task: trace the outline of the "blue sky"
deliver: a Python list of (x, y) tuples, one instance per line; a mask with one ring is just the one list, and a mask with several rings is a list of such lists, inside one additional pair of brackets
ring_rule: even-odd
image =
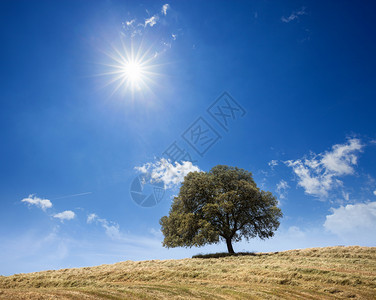
[[(234, 244), (235, 251), (274, 251), (310, 247), (342, 245), (376, 246), (376, 136), (375, 132), (376, 58), (374, 3), (311, 1), (272, 2), (266, 1), (232, 2), (226, 1), (1, 1), (0, 96), (0, 275), (49, 269), (85, 266), (128, 260), (183, 258), (199, 253), (227, 251), (224, 244), (188, 249), (164, 249), (158, 220), (168, 213), (172, 196), (176, 195), (183, 175), (192, 170), (208, 171), (217, 164), (237, 166), (251, 171), (258, 185), (278, 196), (284, 217), (275, 237), (266, 241), (254, 240)], [(146, 206), (144, 195), (151, 195), (155, 187), (149, 183), (150, 177), (166, 188), (162, 198), (149, 198), (156, 202)], [(176, 161), (167, 156), (173, 145), (181, 155)], [(144, 189), (132, 194), (139, 175)]]

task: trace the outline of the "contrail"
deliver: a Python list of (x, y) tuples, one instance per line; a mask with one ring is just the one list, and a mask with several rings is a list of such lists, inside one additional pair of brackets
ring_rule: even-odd
[(56, 198), (52, 199), (54, 200), (66, 198), (80, 196), (90, 194), (93, 192), (83, 192), (85, 193), (81, 193), (69, 195), (63, 196)]

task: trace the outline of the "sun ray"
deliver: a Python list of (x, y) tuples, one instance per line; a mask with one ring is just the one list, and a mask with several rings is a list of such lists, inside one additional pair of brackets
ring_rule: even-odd
[(105, 86), (112, 85), (114, 86), (113, 95), (123, 89), (132, 93), (132, 95), (137, 91), (151, 91), (150, 85), (156, 84), (152, 77), (157, 77), (161, 74), (156, 71), (157, 64), (153, 64), (156, 59), (156, 55), (152, 54), (152, 46), (144, 49), (142, 41), (137, 45), (131, 43), (128, 47), (122, 39), (120, 47), (111, 46), (111, 53), (104, 53), (112, 61), (106, 64), (102, 64), (108, 69), (99, 75), (111, 77)]

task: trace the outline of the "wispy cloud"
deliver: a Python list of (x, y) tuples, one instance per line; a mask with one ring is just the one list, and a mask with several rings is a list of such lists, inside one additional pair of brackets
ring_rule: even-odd
[(134, 260), (159, 259), (165, 259), (172, 258), (174, 253), (181, 253), (180, 258), (188, 256), (182, 249), (177, 249), (170, 251), (162, 247), (161, 239), (155, 237), (149, 232), (145, 232), (145, 235), (127, 233), (127, 236), (122, 235), (122, 239), (110, 239), (105, 235), (101, 236), (95, 235), (84, 235), (77, 238), (68, 234), (63, 229), (61, 226), (57, 225), (38, 230), (34, 228), (25, 228), (24, 232), (16, 235), (12, 234), (0, 236), (0, 275), (10, 275), (16, 273), (22, 273), (40, 271), (48, 269), (60, 269), (70, 267), (82, 267), (90, 265), (96, 265), (114, 263), (128, 259)]
[(350, 197), (350, 194), (348, 192), (342, 191), (342, 195), (344, 199), (344, 200), (349, 201)]
[(166, 188), (170, 188), (179, 184), (183, 181), (186, 175), (191, 172), (199, 172), (201, 171), (198, 166), (193, 165), (192, 163), (188, 161), (179, 162), (171, 163), (169, 159), (162, 158), (154, 163), (147, 163), (142, 166), (134, 168), (142, 173), (150, 175), (151, 181), (159, 182), (163, 182)]
[(21, 200), (21, 202), (27, 203), (29, 205), (34, 205), (40, 208), (44, 211), (46, 211), (47, 208), (51, 208), (52, 206), (52, 204), (50, 200), (46, 199), (42, 199), (38, 197), (33, 195), (29, 195), (28, 197)]
[(153, 27), (157, 22), (159, 18), (157, 15), (155, 15), (149, 18), (145, 19), (144, 27), (148, 27), (146, 26), (150, 25), (148, 26)]
[(281, 21), (285, 23), (288, 23), (297, 19), (301, 16), (306, 14), (305, 9), (305, 7), (302, 7), (302, 8), (298, 10), (293, 12), (287, 17), (283, 16), (281, 17)]
[(287, 231), (287, 235), (289, 238), (300, 239), (305, 237), (306, 236), (305, 232), (300, 229), (299, 227), (295, 226), (290, 226)]
[(287, 190), (289, 187), (288, 183), (285, 180), (281, 180), (276, 186), (276, 190), (278, 194), (280, 199), (285, 199), (285, 198), (287, 194)]
[(156, 11), (150, 11), (146, 9), (146, 13), (145, 16), (139, 18), (131, 17), (122, 22), (122, 28), (121, 35), (136, 45), (139, 43), (141, 45), (143, 40), (149, 40), (149, 36), (153, 38), (158, 37), (158, 41), (148, 50), (154, 58), (158, 57), (169, 50), (176, 39), (177, 39), (178, 33), (181, 34), (182, 30), (178, 24), (176, 18), (168, 18), (167, 14), (171, 8), (169, 4), (166, 3)]
[(305, 193), (322, 198), (328, 196), (328, 192), (336, 186), (341, 186), (342, 182), (337, 178), (346, 175), (350, 175), (354, 173), (354, 167), (357, 163), (358, 156), (363, 147), (360, 140), (352, 137), (347, 143), (334, 145), (331, 150), (317, 155), (311, 153), (311, 158), (306, 158), (295, 160), (290, 160), (285, 162), (287, 166), (291, 167), (298, 178), (298, 185), (304, 188)]
[(70, 210), (66, 210), (66, 211), (61, 212), (54, 215), (52, 216), (55, 218), (57, 218), (61, 220), (62, 221), (66, 220), (70, 220), (74, 219), (76, 215), (75, 214), (74, 212)]
[(272, 168), (270, 169), (274, 169), (274, 167), (278, 165), (278, 161), (276, 160), (272, 160), (267, 164)]
[(110, 237), (112, 239), (119, 239), (121, 238), (121, 234), (119, 229), (119, 225), (116, 223), (111, 221), (107, 221), (107, 220), (103, 218), (100, 218), (94, 213), (90, 214), (89, 214), (87, 218), (87, 223), (90, 224), (96, 222), (94, 223), (99, 223), (105, 230), (106, 235)]
[(163, 234), (160, 229), (150, 228), (149, 232), (155, 237), (159, 239), (162, 239), (163, 238)]
[(164, 4), (162, 7), (161, 12), (163, 15), (167, 15), (167, 11), (170, 7), (170, 5), (168, 4)]
[[(149, 27), (153, 27), (154, 26), (159, 22), (161, 18), (166, 16), (167, 15), (167, 11), (171, 8), (169, 4), (164, 4), (161, 9), (160, 13), (156, 13), (151, 16), (152, 17), (145, 18), (143, 23), (137, 22), (136, 18), (123, 22), (123, 28), (132, 31), (132, 36), (138, 35), (142, 35), (142, 31), (139, 28), (140, 26), (145, 28), (149, 26)], [(149, 12), (147, 9), (147, 13), (149, 14)]]
[(126, 21), (126, 25), (128, 26), (132, 26), (135, 22), (135, 19), (133, 19), (129, 21)]
[(87, 219), (87, 223), (90, 224), (95, 221), (98, 217), (95, 213), (92, 213), (88, 215)]

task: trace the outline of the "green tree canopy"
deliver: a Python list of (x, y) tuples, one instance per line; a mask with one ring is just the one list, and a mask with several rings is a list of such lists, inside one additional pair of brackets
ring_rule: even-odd
[(238, 242), (243, 238), (247, 239), (258, 237), (262, 239), (272, 237), (279, 226), (279, 218), (283, 216), (281, 211), (277, 206), (277, 199), (272, 193), (263, 191), (258, 188), (252, 177), (252, 173), (243, 169), (221, 165), (217, 165), (208, 172), (191, 172), (185, 177), (177, 197), (175, 197), (168, 216), (161, 217), (160, 222), (164, 236), (163, 246), (170, 248), (177, 247), (189, 247), (217, 243), (221, 240), (226, 241), (229, 253), (234, 253), (232, 242)]

